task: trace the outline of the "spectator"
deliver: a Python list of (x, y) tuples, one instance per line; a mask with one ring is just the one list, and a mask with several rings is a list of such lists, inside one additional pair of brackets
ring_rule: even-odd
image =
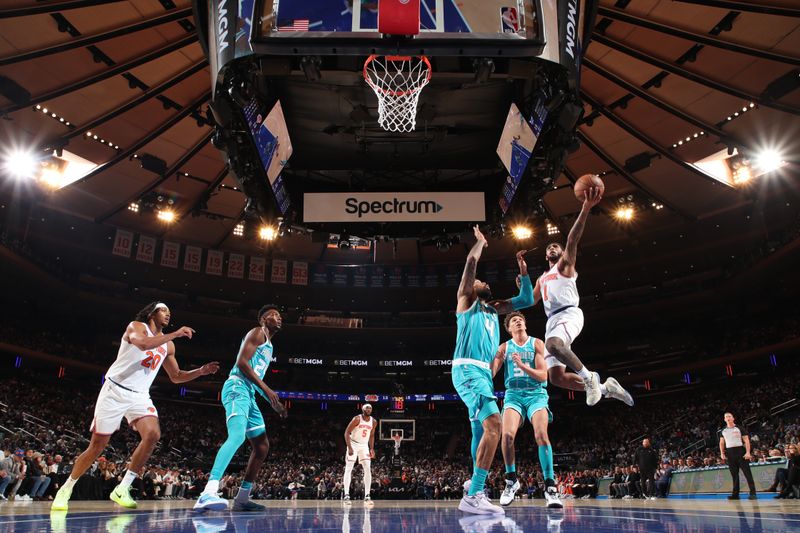
[(655, 482), (656, 493), (656, 497), (665, 498), (668, 496), (670, 482), (672, 475), (675, 470), (671, 463), (665, 461), (657, 474), (657, 478)]

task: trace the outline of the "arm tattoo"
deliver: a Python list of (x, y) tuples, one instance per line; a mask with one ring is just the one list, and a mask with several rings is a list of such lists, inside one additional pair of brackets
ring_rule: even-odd
[(574, 261), (577, 251), (577, 245), (583, 233), (588, 215), (581, 212), (577, 218), (573, 226), (570, 231), (567, 239), (566, 250), (571, 259)]
[(467, 259), (459, 288), (459, 294), (465, 294), (469, 292), (473, 286), (476, 278), (476, 272), (478, 260), (470, 254)]

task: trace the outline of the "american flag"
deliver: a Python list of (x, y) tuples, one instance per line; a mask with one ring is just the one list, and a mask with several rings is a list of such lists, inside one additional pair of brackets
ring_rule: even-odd
[(292, 25), (288, 26), (279, 26), (278, 31), (309, 31), (309, 19), (297, 19), (293, 21)]

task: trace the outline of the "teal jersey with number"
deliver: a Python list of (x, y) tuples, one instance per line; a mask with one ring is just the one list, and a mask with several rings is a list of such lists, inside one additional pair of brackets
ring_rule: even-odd
[(477, 299), (467, 311), (456, 314), (457, 320), (457, 335), (454, 359), (464, 358), (473, 359), (490, 364), (496, 352), (496, 348), (499, 344), (499, 323), (497, 311), (492, 307)]
[[(274, 362), (273, 351), (273, 346), (269, 339), (265, 342), (257, 347), (253, 356), (249, 362), (258, 377), (263, 380), (265, 374), (271, 362)], [(252, 392), (256, 392), (257, 388), (247, 377), (243, 375), (238, 366), (234, 365), (230, 372), (229, 377), (235, 377), (240, 379), (251, 388)], [(243, 339), (240, 348), (244, 343), (246, 339)]]
[(506, 390), (543, 391), (546, 386), (546, 382), (540, 382), (527, 374), (514, 363), (512, 356), (518, 352), (523, 363), (535, 369), (535, 338), (530, 336), (522, 346), (517, 345), (513, 339), (506, 341), (506, 347), (504, 367), (504, 374)]

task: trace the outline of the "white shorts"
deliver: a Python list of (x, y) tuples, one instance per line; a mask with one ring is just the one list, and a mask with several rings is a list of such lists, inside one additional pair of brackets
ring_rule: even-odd
[(371, 460), (369, 446), (367, 445), (350, 444), (353, 451), (352, 456), (346, 453), (345, 460), (348, 462), (360, 462), (367, 461)]
[[(582, 310), (578, 307), (570, 307), (548, 318), (546, 325), (545, 342), (551, 338), (560, 338), (568, 348), (581, 332), (584, 325), (584, 316)], [(545, 360), (548, 370), (556, 366), (567, 367), (562, 363), (545, 349)]]
[(157, 411), (149, 395), (126, 390), (106, 379), (97, 399), (93, 420), (89, 430), (100, 435), (111, 435), (120, 428), (121, 421), (124, 416), (129, 424), (134, 430), (136, 421), (145, 417), (158, 417)]

